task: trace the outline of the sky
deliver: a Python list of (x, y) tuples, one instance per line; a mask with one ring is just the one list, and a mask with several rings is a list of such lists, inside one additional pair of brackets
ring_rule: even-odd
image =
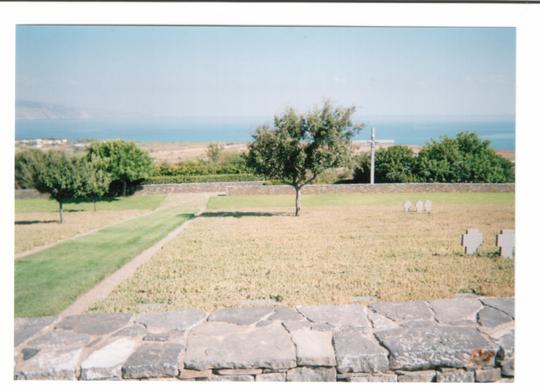
[(133, 116), (164, 117), (257, 117), (274, 115), (289, 107), (305, 111), (328, 99), (339, 105), (354, 106), (360, 116), (515, 116), (515, 28), (459, 28), (261, 27), (18, 26), (16, 50), (16, 99), (67, 105), (96, 112)]

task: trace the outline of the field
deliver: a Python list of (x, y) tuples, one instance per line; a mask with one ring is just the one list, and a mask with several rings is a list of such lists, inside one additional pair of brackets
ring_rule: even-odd
[[(37, 316), (57, 314), (64, 309), (79, 296), (125, 263), (163, 237), (169, 232), (193, 216), (194, 212), (204, 204), (204, 198), (200, 196), (184, 196), (180, 198), (168, 197), (155, 212), (102, 229), (89, 235), (64, 242), (16, 261), (15, 266), (15, 316)], [(49, 227), (46, 223), (42, 228), (45, 234)]]
[(15, 253), (19, 254), (36, 248), (63, 240), (118, 222), (143, 215), (158, 207), (165, 197), (162, 193), (154, 195), (140, 195), (124, 198), (114, 198), (97, 202), (96, 206), (97, 212), (93, 212), (94, 203), (67, 203), (65, 207), (64, 224), (58, 224), (58, 202), (46, 199), (19, 199), (15, 201)]
[[(139, 269), (135, 275), (118, 286), (108, 298), (92, 307), (92, 311), (118, 311), (167, 310), (186, 308), (212, 309), (240, 305), (244, 300), (273, 299), (285, 305), (350, 303), (355, 296), (373, 296), (383, 300), (409, 300), (453, 297), (456, 293), (470, 292), (496, 296), (514, 295), (514, 261), (496, 257), (495, 235), (501, 228), (514, 228), (514, 193), (355, 194), (304, 195), (302, 217), (293, 218), (293, 196), (236, 196), (211, 198), (207, 212), (195, 220), (183, 234), (172, 241), (151, 261)], [(460, 245), (460, 235), (469, 227), (479, 228), (484, 234), (485, 242), (478, 256), (465, 256)], [(432, 199), (434, 207), (431, 214), (404, 213), (401, 206), (406, 199)]]

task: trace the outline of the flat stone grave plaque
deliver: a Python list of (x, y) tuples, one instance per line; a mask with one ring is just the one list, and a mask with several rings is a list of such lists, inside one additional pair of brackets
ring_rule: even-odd
[(424, 211), (424, 205), (423, 201), (419, 200), (416, 203), (416, 212), (421, 213)]
[(506, 258), (510, 258), (514, 257), (515, 241), (515, 235), (514, 230), (510, 229), (502, 229), (498, 235), (497, 233), (496, 240), (496, 246), (499, 247), (499, 252), (500, 256)]
[(432, 201), (430, 200), (426, 200), (424, 203), (424, 208), (426, 212), (431, 213), (432, 209)]
[(462, 235), (461, 240), (461, 244), (464, 248), (465, 254), (468, 255), (472, 255), (476, 254), (479, 248), (483, 242), (483, 235), (481, 231), (477, 229), (472, 228), (466, 230), (465, 234)]
[(403, 205), (404, 210), (407, 214), (410, 210), (411, 212), (412, 204), (409, 200), (408, 200), (407, 199)]

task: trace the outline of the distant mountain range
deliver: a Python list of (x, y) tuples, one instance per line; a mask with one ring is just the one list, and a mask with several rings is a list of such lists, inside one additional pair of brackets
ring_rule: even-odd
[(26, 119), (30, 120), (47, 119), (84, 119), (93, 118), (90, 113), (71, 107), (63, 105), (31, 101), (23, 100), (18, 100), (16, 103), (16, 119)]

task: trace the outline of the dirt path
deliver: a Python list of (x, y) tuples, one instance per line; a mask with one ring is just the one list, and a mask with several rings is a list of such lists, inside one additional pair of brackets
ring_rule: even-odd
[(133, 275), (139, 267), (151, 260), (153, 256), (157, 253), (170, 241), (177, 236), (188, 227), (191, 222), (206, 210), (207, 202), (212, 193), (199, 193), (195, 194), (170, 194), (158, 209), (170, 207), (182, 206), (182, 202), (189, 204), (196, 198), (200, 198), (201, 203), (203, 203), (202, 207), (195, 213), (195, 217), (187, 221), (169, 233), (162, 239), (152, 246), (142, 252), (112, 274), (107, 277), (87, 292), (79, 297), (76, 301), (61, 313), (60, 317), (71, 315), (82, 314), (96, 302), (107, 297), (116, 286)]

